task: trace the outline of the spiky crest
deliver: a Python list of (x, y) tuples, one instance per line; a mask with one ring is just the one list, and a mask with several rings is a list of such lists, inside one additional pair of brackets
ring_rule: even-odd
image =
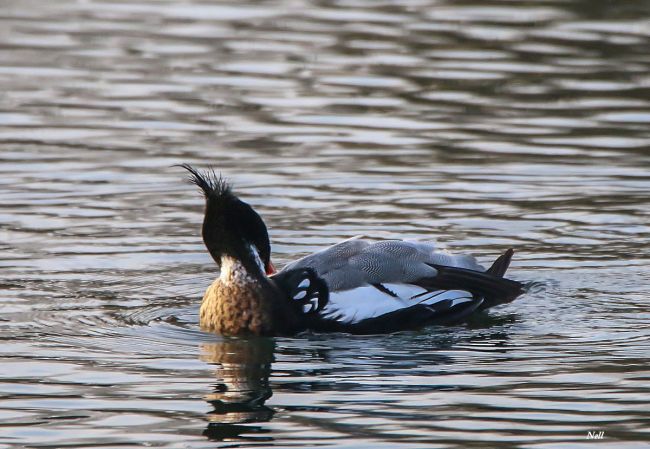
[(176, 165), (185, 169), (190, 173), (189, 182), (198, 186), (205, 195), (206, 199), (212, 197), (212, 198), (232, 195), (231, 185), (219, 174), (217, 174), (213, 168), (208, 168), (204, 173), (185, 163), (185, 164)]

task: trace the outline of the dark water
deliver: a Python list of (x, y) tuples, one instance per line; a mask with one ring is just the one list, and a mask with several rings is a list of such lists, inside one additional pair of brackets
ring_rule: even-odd
[[(3, 0), (0, 11), (0, 448), (142, 447), (189, 448), (237, 447), (456, 448), (639, 448), (650, 447), (650, 1), (343, 1), (333, 2), (65, 1)], [(518, 249), (510, 276), (538, 284), (528, 295), (467, 325), (382, 336), (313, 335), (267, 340), (226, 340), (197, 330), (199, 298), (217, 271), (199, 240), (202, 199), (173, 164), (215, 165), (263, 215), (270, 226), (277, 265), (352, 235), (438, 239), (451, 248), (463, 248), (487, 262), (511, 245)]]

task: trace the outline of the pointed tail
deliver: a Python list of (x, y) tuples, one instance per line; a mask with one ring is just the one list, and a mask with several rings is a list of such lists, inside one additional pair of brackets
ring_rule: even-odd
[(514, 249), (510, 248), (502, 255), (497, 258), (492, 265), (486, 272), (494, 276), (500, 277), (504, 276), (510, 264), (512, 257), (514, 253)]

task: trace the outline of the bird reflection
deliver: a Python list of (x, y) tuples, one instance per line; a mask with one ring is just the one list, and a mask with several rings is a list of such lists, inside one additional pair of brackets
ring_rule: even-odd
[[(461, 368), (456, 367), (456, 358), (451, 351), (460, 343), (468, 350), (508, 353), (509, 336), (504, 326), (515, 321), (515, 314), (496, 317), (484, 316), (469, 326), (472, 331), (458, 327), (452, 328), (437, 327), (425, 332), (349, 338), (345, 335), (309, 335), (294, 339), (246, 338), (227, 338), (202, 344), (200, 359), (214, 366), (216, 382), (205, 399), (213, 408), (207, 415), (208, 424), (202, 435), (213, 441), (239, 442), (267, 445), (273, 440), (268, 422), (273, 419), (275, 411), (264, 404), (273, 394), (269, 379), (276, 349), (280, 358), (299, 356), (304, 362), (285, 372), (279, 369), (274, 377), (285, 379), (272, 385), (277, 394), (300, 394), (308, 392), (329, 391), (339, 394), (348, 391), (363, 392), (370, 397), (377, 396), (376, 403), (382, 403), (382, 393), (386, 390), (406, 395), (426, 394), (436, 391), (462, 391), (478, 388), (453, 380)], [(303, 422), (315, 428), (345, 433), (350, 430), (327, 418), (312, 419), (303, 417)], [(316, 404), (293, 406), (284, 404), (280, 407), (283, 412), (302, 414), (303, 412), (316, 413), (332, 411), (315, 400)], [(337, 411), (357, 413), (357, 405), (351, 396), (349, 404), (338, 404)], [(429, 382), (404, 383), (400, 380), (404, 373), (419, 378), (431, 377)], [(365, 409), (364, 415), (385, 419), (384, 413)], [(350, 374), (346, 382), (336, 383), (333, 379)], [(381, 379), (381, 383), (363, 381), (368, 378)], [(379, 431), (375, 438), (382, 438)], [(391, 377), (398, 379), (392, 384)], [(342, 373), (341, 366), (347, 367)]]
[(270, 431), (260, 426), (252, 426), (246, 424), (266, 422), (272, 419), (274, 411), (264, 404), (272, 395), (269, 379), (275, 346), (273, 339), (260, 338), (238, 339), (233, 338), (202, 344), (201, 360), (216, 366), (215, 374), (218, 380), (212, 392), (206, 396), (206, 400), (214, 408), (208, 415), (209, 423), (203, 434), (210, 439), (217, 441), (229, 440), (272, 441), (271, 437), (262, 435)]

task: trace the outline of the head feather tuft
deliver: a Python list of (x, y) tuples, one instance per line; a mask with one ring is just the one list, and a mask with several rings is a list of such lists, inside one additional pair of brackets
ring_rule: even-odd
[(179, 166), (187, 170), (190, 174), (189, 181), (199, 187), (203, 192), (206, 198), (213, 197), (219, 197), (232, 194), (231, 186), (220, 174), (218, 175), (213, 168), (208, 168), (206, 171), (202, 172), (187, 164), (180, 164)]

